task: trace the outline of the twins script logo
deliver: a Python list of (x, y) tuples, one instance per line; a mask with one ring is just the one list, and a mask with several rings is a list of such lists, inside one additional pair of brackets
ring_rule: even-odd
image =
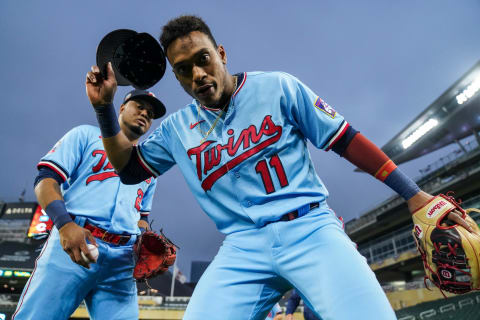
[(428, 208), (426, 216), (428, 217), (426, 218), (433, 218), (439, 214), (442, 210), (441, 210), (445, 205), (446, 207), (447, 203), (445, 200), (442, 200), (440, 201)]
[[(192, 148), (187, 151), (189, 158), (195, 157), (197, 173), (198, 178), (202, 183), (202, 188), (206, 191), (210, 190), (215, 182), (233, 168), (254, 155), (260, 152), (280, 139), (282, 132), (282, 127), (274, 124), (271, 115), (267, 115), (263, 120), (259, 131), (253, 124), (243, 130), (235, 142), (234, 129), (228, 129), (227, 134), (231, 136), (225, 145), (220, 144), (212, 145), (217, 141), (208, 140), (199, 146)], [(221, 161), (223, 151), (233, 158), (223, 165), (217, 168)], [(239, 153), (241, 147), (243, 152)]]
[[(88, 177), (86, 181), (86, 185), (93, 181), (103, 181), (110, 178), (114, 177), (118, 177), (118, 176), (114, 170), (114, 169), (110, 162), (107, 161), (107, 163), (104, 168), (104, 166), (107, 156), (106, 157), (106, 152), (103, 150), (95, 150), (91, 153), (93, 157), (100, 156), (100, 158), (98, 162), (95, 166), (93, 166), (92, 170), (94, 174)], [(105, 171), (103, 172), (99, 172), (100, 170)]]

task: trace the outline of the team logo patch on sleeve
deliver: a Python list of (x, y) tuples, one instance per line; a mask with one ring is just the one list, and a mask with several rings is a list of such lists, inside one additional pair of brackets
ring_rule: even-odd
[(314, 104), (314, 106), (318, 109), (322, 111), (332, 118), (332, 119), (335, 118), (336, 114), (336, 111), (329, 105), (325, 102), (318, 96)]

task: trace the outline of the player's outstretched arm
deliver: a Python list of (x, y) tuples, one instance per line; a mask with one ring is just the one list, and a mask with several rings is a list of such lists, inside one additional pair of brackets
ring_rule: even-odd
[[(390, 187), (406, 200), (409, 209), (412, 214), (418, 209), (422, 207), (431, 200), (433, 196), (421, 190), (414, 181), (404, 174), (386, 154), (379, 148), (364, 136), (357, 132), (350, 140), (342, 143), (347, 143), (346, 147), (341, 155), (342, 156), (360, 169), (370, 174)], [(462, 226), (471, 232), (472, 228), (462, 217), (462, 212), (455, 210), (449, 213), (448, 218), (454, 222)]]
[(113, 99), (116, 91), (117, 85), (114, 72), (111, 63), (107, 64), (107, 79), (103, 77), (98, 66), (92, 66), (86, 77), (86, 92), (89, 99), (96, 112), (102, 135), (103, 143), (109, 159), (113, 166), (118, 172), (122, 170), (129, 161), (133, 145), (132, 143), (120, 129), (118, 121), (113, 105)]

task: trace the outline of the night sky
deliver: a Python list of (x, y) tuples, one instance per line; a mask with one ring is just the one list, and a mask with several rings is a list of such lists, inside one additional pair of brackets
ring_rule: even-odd
[[(224, 45), (228, 58), (228, 68), (231, 73), (246, 71), (285, 71), (298, 77), (345, 117), (347, 121), (381, 147), (431, 103), (480, 59), (480, 0), (380, 1), (174, 1), (26, 1), (2, 0), (0, 4), (1, 118), (0, 137), (1, 144), (0, 199), (4, 201), (17, 201), (22, 190), (26, 189), (25, 201), (34, 201), (33, 186), (37, 162), (69, 129), (81, 124), (96, 124), (96, 119), (85, 93), (85, 74), (95, 62), (96, 46), (105, 34), (116, 29), (124, 28), (149, 33), (158, 39), (162, 26), (170, 19), (182, 14), (200, 15), (209, 25), (218, 43)], [(159, 179), (151, 216), (156, 229), (162, 228), (181, 248), (178, 257), (179, 268), (189, 277), (191, 260), (209, 260), (213, 258), (223, 238), (200, 208), (188, 189), (178, 168), (174, 168)], [(310, 149), (318, 173), (330, 192), (329, 203), (336, 212), (347, 220), (357, 217), (393, 193), (388, 188), (365, 174), (354, 172), (353, 166), (333, 153)], [(167, 113), (172, 113), (192, 100), (178, 85), (168, 65), (165, 77), (151, 89), (167, 105)], [(419, 177), (419, 170), (447, 151), (443, 150), (400, 166), (410, 176)], [(129, 87), (118, 87), (115, 103), (118, 108)]]

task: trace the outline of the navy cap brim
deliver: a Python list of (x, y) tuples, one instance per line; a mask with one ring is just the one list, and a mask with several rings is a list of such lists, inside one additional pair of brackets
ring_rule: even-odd
[(112, 61), (112, 65), (117, 81), (117, 85), (124, 86), (130, 85), (137, 89), (144, 90), (151, 87), (161, 80), (165, 72), (166, 66), (166, 57), (158, 41), (148, 33), (138, 33), (135, 31), (127, 29), (118, 29), (107, 34), (101, 41), (97, 48), (97, 52), (96, 59), (103, 76), (106, 77), (107, 63)]
[(124, 103), (126, 103), (131, 100), (143, 100), (151, 104), (153, 108), (154, 115), (154, 119), (156, 119), (160, 118), (165, 115), (166, 111), (166, 109), (163, 103), (157, 98), (153, 96), (151, 96), (147, 94), (137, 94), (139, 95), (135, 95), (124, 101)]

